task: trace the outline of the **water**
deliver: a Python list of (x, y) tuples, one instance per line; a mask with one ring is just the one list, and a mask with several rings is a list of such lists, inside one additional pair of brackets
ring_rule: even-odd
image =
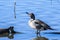
[[(31, 29), (28, 24), (29, 17), (28, 16), (25, 12), (33, 12), (35, 15), (37, 20), (38, 19), (39, 19), (43, 21), (52, 27), (52, 28), (57, 29), (59, 30), (54, 30), (60, 32), (60, 16), (59, 18), (60, 14), (60, 1), (58, 0), (52, 0), (52, 2), (51, 4), (51, 0), (16, 0), (16, 4), (17, 2), (16, 7), (16, 14), (17, 18), (15, 20), (14, 17), (14, 11), (13, 13), (14, 9), (14, 0), (0, 0), (0, 28), (8, 28), (10, 26), (14, 26), (14, 30), (20, 32), (24, 33), (22, 34), (15, 34), (13, 39), (12, 40), (30, 40), (34, 39), (35, 40), (36, 37), (35, 30)], [(49, 30), (41, 32), (41, 37), (43, 38), (44, 36), (45, 39), (52, 40), (60, 40), (60, 35), (58, 34), (44, 34), (44, 32), (51, 32), (51, 30)], [(0, 40), (10, 40), (8, 37), (0, 37)], [(36, 40), (37, 40), (37, 39), (36, 38)]]

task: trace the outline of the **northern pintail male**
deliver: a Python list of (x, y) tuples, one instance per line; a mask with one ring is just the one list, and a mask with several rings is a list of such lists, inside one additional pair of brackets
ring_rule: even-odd
[(53, 29), (48, 25), (42, 21), (38, 19), (35, 19), (35, 15), (32, 13), (30, 13), (26, 12), (26, 15), (27, 13), (30, 17), (30, 19), (28, 23), (30, 27), (37, 30), (37, 32), (35, 33), (40, 34), (40, 31), (50, 29), (51, 30), (55, 30)]

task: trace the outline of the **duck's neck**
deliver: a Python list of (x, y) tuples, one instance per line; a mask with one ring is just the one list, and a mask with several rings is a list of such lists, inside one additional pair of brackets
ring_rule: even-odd
[(12, 32), (9, 28), (9, 33), (11, 33)]
[(31, 18), (31, 20), (35, 20), (35, 18)]

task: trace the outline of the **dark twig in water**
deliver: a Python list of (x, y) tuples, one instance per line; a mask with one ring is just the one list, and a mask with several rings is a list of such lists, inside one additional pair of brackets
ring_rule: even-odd
[(16, 2), (14, 2), (14, 17), (16, 20)]
[(52, 5), (52, 0), (51, 1), (51, 7)]

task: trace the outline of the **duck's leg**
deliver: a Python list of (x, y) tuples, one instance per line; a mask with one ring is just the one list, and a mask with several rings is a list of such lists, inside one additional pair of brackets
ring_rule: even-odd
[(36, 31), (37, 37), (39, 33), (39, 30)]
[(40, 29), (38, 33), (39, 33), (39, 36), (41, 36), (40, 33)]

